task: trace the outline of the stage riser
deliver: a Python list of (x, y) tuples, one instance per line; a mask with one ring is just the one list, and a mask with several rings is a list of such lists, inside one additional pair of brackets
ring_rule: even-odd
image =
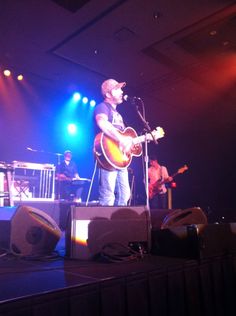
[[(3, 316), (32, 316), (39, 315), (50, 316), (54, 315), (71, 316), (83, 315), (104, 316), (116, 315), (117, 316), (131, 316), (135, 315), (142, 316), (158, 315), (162, 316), (171, 315), (235, 315), (235, 268), (236, 258), (232, 257), (219, 257), (199, 263), (191, 261), (185, 261), (185, 264), (173, 261), (165, 262), (166, 266), (160, 264), (152, 267), (151, 271), (136, 271), (132, 274), (128, 272), (126, 276), (112, 277), (107, 279), (96, 281), (94, 278), (92, 284), (84, 284), (60, 289), (51, 293), (46, 291), (40, 294), (34, 294), (10, 301), (6, 300), (0, 304), (0, 315)], [(73, 270), (63, 275), (65, 279), (64, 284), (67, 284), (66, 280), (80, 275), (83, 268), (78, 266), (77, 274)], [(22, 287), (17, 277), (14, 283)], [(59, 282), (53, 277), (50, 278), (50, 282)], [(62, 271), (58, 277), (62, 277)], [(49, 273), (46, 270), (42, 273)], [(116, 266), (115, 271), (118, 271)], [(122, 264), (120, 267), (122, 271)]]

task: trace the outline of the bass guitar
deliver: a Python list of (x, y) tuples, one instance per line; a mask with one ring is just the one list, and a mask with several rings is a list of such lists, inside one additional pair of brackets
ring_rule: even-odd
[[(159, 193), (161, 192), (162, 186), (164, 184), (170, 182), (167, 180), (158, 180), (154, 183), (149, 185), (148, 190), (149, 188), (149, 198), (151, 199)], [(178, 169), (176, 173), (173, 174), (169, 177), (173, 178), (179, 174), (181, 174), (188, 170), (188, 166), (186, 165), (184, 165), (184, 166)]]
[(99, 165), (103, 168), (111, 171), (116, 169), (121, 170), (127, 168), (130, 164), (132, 160), (133, 156), (141, 156), (142, 152), (142, 148), (141, 143), (147, 139), (148, 141), (156, 140), (160, 138), (164, 137), (164, 130), (160, 127), (158, 127), (150, 133), (146, 134), (147, 135), (138, 136), (135, 130), (131, 127), (127, 127), (124, 131), (118, 131), (122, 136), (127, 137), (131, 137), (133, 142), (133, 146), (131, 147), (130, 151), (126, 152), (120, 148), (119, 144), (114, 140), (102, 132), (96, 135), (94, 142), (94, 153)]

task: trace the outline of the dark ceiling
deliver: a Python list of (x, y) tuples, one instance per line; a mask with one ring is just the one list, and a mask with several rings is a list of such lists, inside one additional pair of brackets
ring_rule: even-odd
[[(0, 3), (1, 16), (0, 25), (0, 59), (2, 67), (7, 65), (25, 73), (33, 79), (55, 88), (73, 84), (90, 86), (98, 94), (101, 81), (105, 78), (111, 77), (127, 81), (129, 91), (143, 97), (148, 105), (149, 113), (155, 112), (158, 108), (162, 109), (160, 118), (172, 124), (181, 118), (181, 124), (188, 123), (192, 120), (191, 111), (194, 116), (201, 115), (206, 103), (210, 102), (234, 85), (235, 73), (225, 67), (235, 68), (236, 32), (236, 1), (210, 0), (185, 0), (181, 1), (153, 0), (108, 0), (73, 1), (69, 0), (42, 1), (32, 0), (5, 0)], [(223, 69), (224, 75), (219, 77), (219, 72)]]
[[(103, 80), (110, 77), (127, 81), (126, 93), (142, 97), (145, 105), (147, 118), (151, 126), (162, 125), (166, 131), (166, 137), (161, 148), (166, 162), (174, 168), (186, 160), (190, 163), (196, 159), (195, 167), (201, 168), (204, 174), (211, 163), (210, 172), (219, 171), (219, 166), (225, 159), (232, 159), (231, 155), (235, 132), (236, 76), (236, 1), (218, 0), (94, 0), (87, 1), (74, 0), (5, 0), (0, 2), (0, 68), (7, 67), (24, 73), (27, 80), (55, 90), (62, 90), (71, 85), (89, 88), (96, 97), (100, 97), (100, 85)], [(127, 107), (122, 107), (132, 124), (132, 110)], [(215, 160), (218, 152), (228, 152), (219, 160)]]

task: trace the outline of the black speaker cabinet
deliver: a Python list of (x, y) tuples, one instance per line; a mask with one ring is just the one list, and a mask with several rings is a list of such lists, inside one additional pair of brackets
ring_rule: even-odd
[(71, 206), (71, 212), (69, 213), (68, 222), (66, 230), (66, 254), (68, 257), (85, 260), (91, 259), (100, 252), (105, 245), (112, 243), (119, 243), (126, 246), (134, 247), (140, 245), (148, 251), (150, 247), (150, 235), (151, 231), (150, 226), (150, 213), (144, 206), (134, 207), (81, 207)]
[(151, 253), (162, 256), (167, 256), (185, 258), (200, 259), (213, 257), (236, 252), (236, 223), (229, 223), (227, 224), (197, 224), (171, 227), (164, 229), (152, 229), (152, 246)]
[(55, 221), (48, 215), (44, 212), (33, 207), (21, 205), (17, 207), (5, 207), (0, 209), (0, 249), (9, 251), (17, 255), (25, 256), (40, 255), (46, 255), (51, 253), (59, 240), (61, 236), (61, 231)]

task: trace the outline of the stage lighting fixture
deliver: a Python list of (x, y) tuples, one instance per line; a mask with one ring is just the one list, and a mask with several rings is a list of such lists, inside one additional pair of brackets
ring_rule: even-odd
[(88, 103), (88, 98), (87, 97), (83, 97), (82, 100), (83, 103), (86, 104)]
[(22, 81), (23, 79), (23, 75), (21, 74), (17, 76), (17, 80), (19, 81)]
[(11, 71), (7, 69), (6, 68), (3, 72), (6, 77), (9, 77), (11, 75)]
[(70, 123), (70, 125), (69, 123), (67, 129), (69, 134), (71, 135), (75, 135), (77, 131), (77, 128), (75, 124), (74, 123)]
[(78, 101), (82, 98), (81, 97), (80, 93), (76, 92), (73, 94), (73, 99), (74, 101)]
[(97, 104), (96, 103), (95, 100), (91, 100), (90, 102), (90, 106), (93, 107)]

